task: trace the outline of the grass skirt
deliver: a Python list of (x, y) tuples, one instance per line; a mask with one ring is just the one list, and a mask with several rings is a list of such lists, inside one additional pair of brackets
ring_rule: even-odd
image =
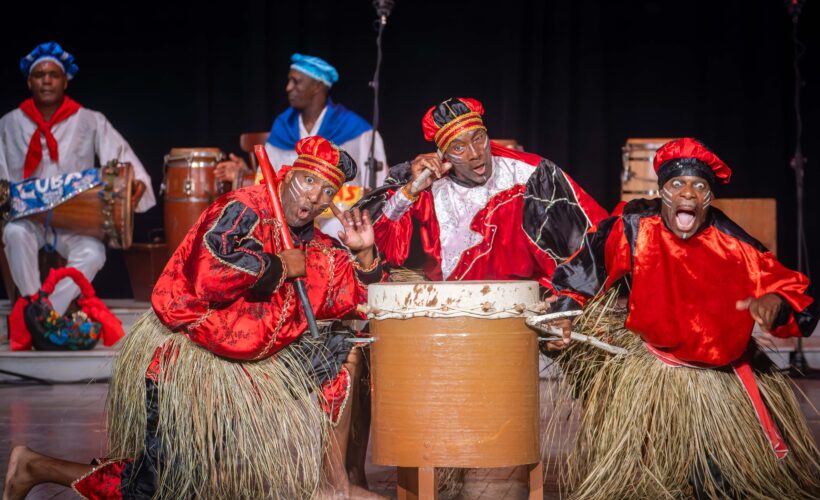
[[(762, 396), (790, 451), (784, 459), (778, 460), (757, 419), (748, 396), (732, 369), (699, 369), (667, 366), (649, 353), (638, 336), (624, 329), (625, 313), (613, 313), (614, 295), (609, 295), (588, 309), (572, 329), (626, 349), (628, 353), (614, 356), (585, 344), (573, 343), (555, 359), (564, 374), (556, 394), (545, 400), (554, 402), (544, 441), (544, 446), (561, 447), (562, 436), (575, 442), (563, 443), (571, 450), (566, 464), (558, 463), (562, 487), (571, 498), (597, 499), (632, 498), (693, 498), (692, 477), (702, 477), (703, 489), (710, 498), (820, 498), (820, 455), (793, 393), (789, 379), (774, 370), (771, 363), (755, 348), (755, 376)], [(577, 435), (567, 430), (576, 417), (578, 428)], [(709, 470), (718, 470), (724, 482), (715, 479)]]
[(161, 347), (158, 387), (159, 439), (160, 443), (157, 498), (249, 498), (311, 498), (317, 493), (321, 480), (323, 446), (327, 435), (326, 418), (310, 395), (317, 385), (308, 371), (310, 364), (297, 349), (284, 349), (269, 359), (253, 362), (237, 362), (218, 357), (179, 334), (172, 334), (151, 311), (141, 317), (124, 340), (110, 386), (107, 409), (109, 446), (111, 458), (138, 457), (143, 451), (146, 424), (145, 401), (145, 373), (157, 347)]

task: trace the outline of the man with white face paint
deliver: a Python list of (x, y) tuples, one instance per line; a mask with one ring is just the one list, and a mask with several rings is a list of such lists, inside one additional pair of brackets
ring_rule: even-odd
[[(381, 135), (373, 129), (368, 121), (330, 98), (331, 87), (339, 81), (339, 75), (336, 69), (326, 61), (318, 57), (296, 53), (291, 56), (291, 64), (287, 77), (286, 92), (290, 106), (275, 118), (265, 146), (274, 169), (278, 170), (284, 165), (290, 165), (296, 158), (295, 144), (302, 138), (314, 135), (321, 136), (333, 142), (350, 154), (359, 167), (356, 178), (347, 183), (341, 188), (334, 201), (337, 207), (345, 210), (360, 199), (365, 189), (369, 186), (372, 172), (366, 167), (372, 141), (374, 141), (374, 159), (382, 165), (386, 165), (385, 149)], [(232, 182), (249, 170), (247, 163), (240, 157), (231, 153), (230, 158), (217, 166), (215, 174), (218, 179)], [(341, 229), (341, 225), (329, 210), (317, 217), (317, 226), (330, 235), (334, 235)], [(386, 168), (380, 168), (376, 173), (376, 186), (384, 181)]]
[[(665, 144), (656, 154), (654, 165), (661, 191), (661, 200), (634, 200), (626, 205), (622, 214), (602, 221), (587, 234), (582, 250), (556, 269), (552, 280), (559, 297), (551, 306), (552, 325), (563, 329), (563, 340), (550, 343), (555, 350), (569, 345), (573, 320), (590, 300), (624, 278), (629, 282), (629, 305), (624, 327), (639, 337), (623, 344), (628, 353), (597, 370), (595, 387), (608, 387), (609, 398), (586, 394), (585, 411), (590, 415), (603, 415), (594, 424), (586, 420), (578, 434), (585, 436), (586, 454), (574, 454), (573, 469), (586, 471), (570, 489), (583, 498), (656, 498), (665, 496), (807, 498), (820, 493), (820, 455), (787, 382), (758, 351), (751, 335), (755, 322), (764, 331), (783, 338), (811, 335), (818, 321), (817, 302), (807, 294), (807, 276), (783, 267), (769, 251), (711, 204), (715, 184), (728, 183), (732, 170), (699, 141), (687, 137)], [(739, 468), (734, 458), (743, 456), (746, 461)], [(618, 437), (605, 433), (617, 428)]]
[[(369, 215), (356, 209), (338, 214), (345, 229), (336, 234), (345, 246), (313, 227), (313, 219), (327, 207), (343, 183), (354, 179), (358, 168), (350, 155), (324, 138), (312, 135), (296, 143), (297, 159), (280, 171), (283, 216), (296, 248), (285, 249), (281, 237), (281, 223), (274, 214), (265, 184), (230, 191), (208, 207), (172, 256), (152, 292), (152, 308), (133, 326), (120, 350), (109, 390), (108, 441), (112, 459), (98, 459), (94, 466), (55, 459), (18, 445), (11, 453), (2, 499), (22, 500), (36, 483), (49, 482), (70, 486), (84, 498), (103, 499), (190, 498), (378, 498), (356, 474), (364, 465), (370, 411), (359, 406), (367, 395), (361, 391), (364, 363), (361, 347), (352, 341), (353, 332), (324, 321), (318, 339), (307, 334), (308, 324), (292, 280), (303, 279), (316, 320), (358, 317), (357, 304), (367, 303), (367, 285), (384, 279)], [(365, 440), (359, 448), (354, 440)]]
[[(606, 211), (556, 164), (538, 155), (516, 151), (492, 142), (482, 117), (485, 108), (477, 99), (459, 97), (446, 100), (428, 110), (421, 121), (425, 139), (435, 144), (437, 151), (419, 155), (412, 161), (392, 167), (387, 185), (368, 196), (360, 205), (373, 213), (377, 246), (390, 264), (402, 266), (409, 254), (414, 223), (418, 225), (421, 243), (427, 257), (424, 269), (427, 278), (435, 281), (515, 279), (536, 280), (548, 289), (554, 268), (578, 249), (588, 228), (607, 216)], [(425, 170), (430, 177), (420, 179)]]

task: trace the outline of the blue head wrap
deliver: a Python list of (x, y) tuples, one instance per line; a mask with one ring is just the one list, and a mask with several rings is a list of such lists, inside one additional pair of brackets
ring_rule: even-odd
[(24, 76), (28, 78), (33, 68), (42, 61), (51, 61), (60, 66), (63, 70), (69, 80), (72, 79), (78, 70), (78, 66), (74, 62), (74, 56), (63, 50), (61, 46), (55, 42), (47, 42), (39, 45), (29, 54), (20, 60), (20, 69)]
[(294, 53), (291, 57), (291, 64), (290, 68), (305, 74), (312, 78), (320, 81), (330, 88), (339, 78), (338, 73), (334, 67), (321, 58)]

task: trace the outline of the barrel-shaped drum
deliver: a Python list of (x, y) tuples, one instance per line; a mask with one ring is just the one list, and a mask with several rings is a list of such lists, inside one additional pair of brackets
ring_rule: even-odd
[(652, 198), (658, 196), (657, 176), (655, 173), (653, 164), (656, 151), (666, 143), (675, 139), (669, 138), (629, 138), (622, 148), (623, 169), (622, 174), (622, 201), (630, 201), (637, 198)]
[[(121, 163), (114, 161), (101, 167), (99, 175), (102, 183), (54, 206), (50, 212), (41, 212), (28, 216), (33, 220), (59, 228), (68, 229), (75, 233), (94, 237), (101, 240), (112, 248), (127, 249), (131, 246), (133, 233), (133, 215), (132, 199), (134, 184), (133, 166), (129, 163)], [(78, 174), (76, 172), (55, 177), (51, 179), (64, 178)]]
[(163, 184), (164, 196), (164, 221), (168, 252), (173, 253), (204, 210), (220, 195), (230, 190), (230, 186), (216, 180), (214, 173), (217, 164), (225, 158), (224, 154), (219, 148), (173, 148), (165, 158), (165, 176)]
[(372, 335), (376, 338), (371, 349), (373, 463), (403, 467), (438, 466), (465, 467), (499, 467), (539, 462), (539, 408), (537, 335), (524, 324), (528, 309), (539, 301), (538, 283), (529, 281), (382, 283), (369, 286), (369, 315)]

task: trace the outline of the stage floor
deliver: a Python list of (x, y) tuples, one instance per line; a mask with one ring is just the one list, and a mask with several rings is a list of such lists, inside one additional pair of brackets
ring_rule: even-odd
[[(94, 456), (105, 456), (105, 433), (103, 425), (103, 414), (107, 383), (83, 385), (58, 385), (49, 387), (29, 385), (0, 385), (0, 468), (4, 477), (10, 448), (17, 444), (26, 444), (35, 450), (66, 459), (87, 462)], [(470, 470), (461, 498), (494, 500), (527, 498), (526, 484), (515, 479), (513, 469)], [(797, 385), (808, 397), (809, 401), (801, 400), (801, 407), (808, 419), (815, 438), (820, 443), (820, 417), (812, 407), (820, 408), (820, 380), (795, 380)], [(394, 468), (370, 465), (367, 471), (368, 479), (372, 489), (386, 496), (396, 498), (396, 474)], [(78, 498), (71, 490), (54, 485), (41, 485), (33, 490), (28, 499), (65, 499)], [(548, 475), (545, 487), (545, 498), (559, 498), (555, 477)], [(552, 383), (542, 380), (542, 385)]]

